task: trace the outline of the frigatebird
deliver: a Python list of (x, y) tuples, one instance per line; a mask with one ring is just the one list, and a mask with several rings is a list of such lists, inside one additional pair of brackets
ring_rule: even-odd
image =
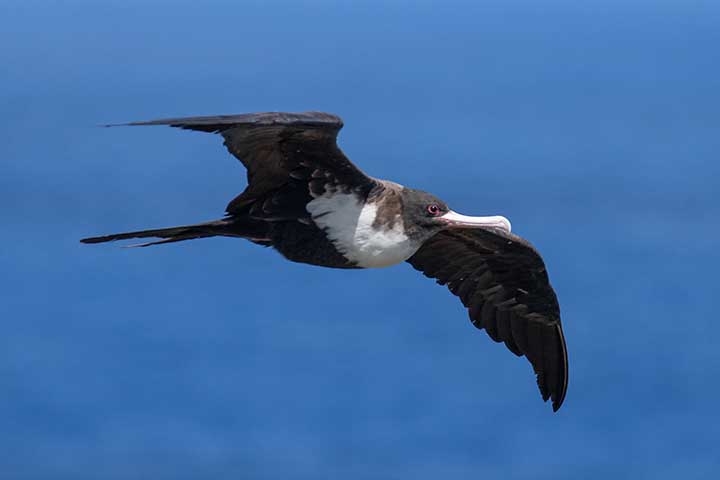
[(557, 411), (564, 401), (568, 380), (568, 362), (558, 303), (541, 256), (528, 241), (512, 233), (510, 222), (503, 216), (467, 216), (454, 212), (441, 200), (431, 194), (367, 175), (352, 163), (337, 146), (337, 136), (344, 124), (338, 116), (320, 112), (288, 113), (264, 113), (178, 118), (133, 122), (119, 125), (162, 125), (223, 135), (225, 147), (247, 168), (247, 188), (227, 205), (225, 216), (219, 220), (182, 226), (136, 231), (82, 239), (85, 244), (135, 238), (157, 238), (139, 247), (217, 236), (239, 237), (264, 246), (272, 247), (290, 261), (344, 269), (385, 267), (405, 261), (458, 296), (468, 311), (471, 323), (518, 356), (526, 356), (533, 368), (543, 400), (552, 399), (553, 410)]

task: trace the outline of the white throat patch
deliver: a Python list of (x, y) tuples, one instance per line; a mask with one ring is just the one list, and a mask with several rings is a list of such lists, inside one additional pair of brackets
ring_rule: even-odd
[(329, 195), (318, 197), (309, 202), (306, 207), (316, 225), (325, 232), (328, 238), (340, 253), (360, 267), (366, 268), (390, 266), (405, 261), (420, 248), (405, 235), (402, 218), (398, 215), (392, 228), (374, 228), (373, 224), (377, 214), (377, 205), (373, 203), (362, 204), (354, 194), (336, 193)]

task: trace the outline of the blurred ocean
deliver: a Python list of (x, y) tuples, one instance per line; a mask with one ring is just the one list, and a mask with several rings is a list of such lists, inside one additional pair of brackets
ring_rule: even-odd
[[(716, 478), (720, 470), (720, 356), (716, 320), (720, 237), (720, 5), (710, 1), (380, 2), (78, 1), (3, 0), (0, 4), (0, 441), (0, 479), (248, 479), (629, 478)], [(459, 300), (406, 265), (377, 271), (336, 271), (289, 263), (273, 252), (239, 240), (214, 239), (143, 249), (80, 245), (81, 236), (214, 219), (245, 185), (245, 171), (215, 136), (162, 128), (101, 129), (98, 124), (171, 116), (311, 109), (342, 115), (341, 147), (367, 173), (433, 192), (464, 214), (504, 214), (543, 254), (560, 300), (571, 364), (569, 393), (557, 415), (540, 399), (529, 364), (472, 327)]]

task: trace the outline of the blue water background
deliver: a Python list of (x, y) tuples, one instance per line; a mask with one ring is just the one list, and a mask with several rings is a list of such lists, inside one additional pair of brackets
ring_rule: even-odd
[[(4, 479), (215, 479), (716, 478), (720, 470), (720, 339), (718, 323), (720, 215), (720, 4), (709, 1), (479, 1), (301, 2), (4, 0), (0, 6), (0, 477)], [(83, 236), (213, 219), (245, 184), (245, 172), (212, 135), (158, 128), (102, 129), (97, 124), (170, 116), (310, 109), (331, 111), (344, 117), (341, 146), (368, 173), (434, 192), (463, 214), (503, 214), (542, 251), (559, 297), (572, 368), (566, 405), (556, 414), (540, 400), (529, 365), (472, 327), (458, 299), (405, 265), (379, 271), (336, 271), (289, 263), (272, 251), (235, 239), (212, 239), (145, 249), (80, 245)]]

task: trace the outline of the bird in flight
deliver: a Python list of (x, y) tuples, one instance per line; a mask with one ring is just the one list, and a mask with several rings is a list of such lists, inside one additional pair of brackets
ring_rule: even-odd
[(503, 216), (465, 216), (452, 210), (441, 200), (431, 194), (367, 175), (352, 163), (337, 146), (337, 136), (344, 123), (338, 116), (320, 112), (288, 113), (271, 112), (235, 115), (177, 118), (128, 123), (123, 125), (166, 125), (183, 129), (221, 134), (226, 147), (247, 169), (248, 187), (228, 204), (225, 216), (219, 220), (182, 226), (135, 231), (81, 239), (84, 244), (138, 238), (155, 239), (135, 246), (141, 247), (215, 236), (239, 237), (260, 245), (272, 247), (289, 260), (318, 266), (349, 269), (386, 267), (406, 261), (426, 276), (447, 287), (466, 307), (473, 326), (484, 330), (495, 342), (502, 342), (517, 356), (525, 356), (532, 365), (543, 400), (551, 399), (553, 411), (557, 411), (564, 401), (568, 380), (568, 362), (558, 303), (541, 256), (529, 242), (511, 232), (510, 222)]

